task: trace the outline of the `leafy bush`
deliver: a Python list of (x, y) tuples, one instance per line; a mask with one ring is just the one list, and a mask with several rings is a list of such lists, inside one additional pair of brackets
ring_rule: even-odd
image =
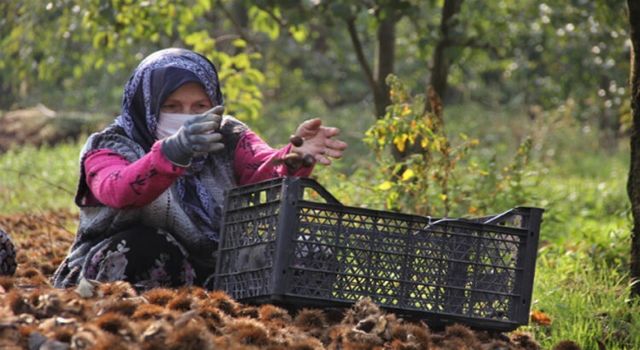
[(436, 94), (430, 91), (428, 105), (422, 95), (413, 96), (396, 76), (390, 76), (387, 81), (390, 87), (392, 103), (387, 110), (387, 114), (368, 130), (366, 141), (375, 152), (380, 165), (381, 182), (377, 187), (379, 194), (386, 198), (386, 208), (426, 215), (451, 215), (484, 214), (492, 210), (503, 210), (507, 207), (523, 204), (531, 199), (532, 195), (527, 186), (532, 174), (528, 167), (532, 141), (528, 138), (520, 145), (513, 160), (505, 166), (501, 166), (495, 155), (486, 160), (480, 152), (474, 153), (481, 141), (461, 133), (458, 139), (451, 138), (446, 132), (442, 112), (442, 105)]

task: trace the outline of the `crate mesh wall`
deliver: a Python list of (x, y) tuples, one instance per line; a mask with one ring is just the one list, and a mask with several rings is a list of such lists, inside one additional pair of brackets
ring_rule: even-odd
[(236, 299), (241, 299), (261, 295), (267, 295), (272, 292), (271, 277), (275, 254), (275, 246), (281, 191), (280, 187), (265, 187), (250, 193), (238, 193), (234, 196), (227, 197), (225, 216), (225, 239), (221, 242), (220, 253), (221, 257), (219, 261), (220, 269), (223, 273), (218, 274), (220, 288), (226, 291)]
[(298, 219), (300, 223), (294, 242), (294, 261), (291, 267), (294, 271), (290, 291), (291, 295), (355, 301), (368, 296), (381, 305), (397, 308), (456, 314), (479, 318), (509, 319), (519, 296), (514, 293), (515, 274), (519, 270), (516, 259), (519, 247), (525, 234), (520, 234), (476, 230), (473, 225), (446, 222), (429, 226), (428, 222), (379, 217), (369, 215), (345, 213), (328, 209), (300, 207)]

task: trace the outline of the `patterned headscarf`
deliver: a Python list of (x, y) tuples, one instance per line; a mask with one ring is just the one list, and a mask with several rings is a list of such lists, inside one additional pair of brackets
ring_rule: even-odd
[[(206, 93), (214, 106), (224, 104), (216, 69), (212, 62), (203, 56), (190, 50), (175, 48), (171, 48), (158, 51), (145, 58), (135, 70), (125, 86), (121, 114), (116, 120), (116, 124), (123, 128), (128, 137), (138, 143), (148, 152), (156, 139), (155, 134), (161, 104), (173, 92), (181, 86), (189, 82), (196, 82), (202, 84)], [(220, 215), (220, 209), (214, 198), (199, 179), (198, 174), (201, 170), (208, 155), (194, 159), (186, 174), (177, 180), (176, 186), (184, 208), (191, 218), (197, 221), (207, 236), (214, 240), (218, 239)]]

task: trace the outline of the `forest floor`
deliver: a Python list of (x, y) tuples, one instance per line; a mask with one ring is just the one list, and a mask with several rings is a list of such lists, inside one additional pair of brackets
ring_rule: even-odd
[[(454, 325), (439, 331), (431, 330), (425, 323), (405, 321), (380, 309), (368, 300), (362, 300), (345, 312), (331, 312), (319, 309), (303, 309), (294, 314), (273, 305), (252, 306), (236, 302), (220, 291), (208, 291), (195, 287), (176, 289), (155, 289), (140, 293), (124, 282), (85, 285), (81, 288), (57, 289), (51, 286), (49, 279), (72, 243), (74, 227), (77, 223), (76, 214), (67, 210), (0, 215), (0, 227), (10, 233), (16, 246), (18, 266), (15, 275), (0, 277), (0, 349), (218, 349), (486, 349), (540, 349), (529, 333), (523, 332), (500, 333), (472, 330), (462, 325)], [(580, 349), (573, 342), (565, 341), (556, 345), (553, 349)]]

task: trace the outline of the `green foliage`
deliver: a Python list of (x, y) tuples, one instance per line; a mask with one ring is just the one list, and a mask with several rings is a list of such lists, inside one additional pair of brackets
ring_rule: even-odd
[(502, 62), (508, 65), (502, 69), (504, 91), (514, 98), (523, 99), (525, 103), (551, 109), (564, 104), (569, 100), (577, 103), (572, 116), (579, 120), (599, 120), (602, 128), (617, 132), (620, 126), (620, 119), (624, 114), (625, 87), (629, 69), (628, 63), (629, 51), (626, 22), (618, 19), (627, 17), (624, 2), (593, 1), (589, 2), (573, 1), (549, 1), (542, 3), (534, 1), (518, 3), (515, 16), (518, 20), (508, 23), (514, 29), (510, 33), (511, 38), (506, 41), (514, 54)]
[[(426, 215), (450, 215), (485, 214), (488, 210), (521, 205), (531, 200), (526, 182), (532, 173), (527, 169), (532, 141), (526, 140), (520, 145), (512, 162), (504, 167), (499, 166), (494, 157), (490, 161), (486, 161), (471, 152), (480, 142), (461, 133), (459, 141), (450, 138), (445, 131), (440, 102), (434, 94), (429, 95), (431, 110), (425, 110), (424, 96), (413, 97), (404, 84), (394, 76), (390, 76), (387, 81), (391, 89), (392, 105), (388, 107), (386, 115), (367, 131), (367, 142), (375, 152), (381, 165), (380, 173), (384, 181), (376, 187), (385, 199), (387, 208)], [(388, 153), (394, 154), (393, 159)]]
[[(441, 35), (439, 27), (443, 1), (323, 1), (303, 2), (286, 0), (270, 1), (223, 0), (142, 1), (60, 0), (44, 2), (25, 0), (0, 2), (0, 97), (0, 108), (9, 109), (41, 102), (55, 109), (100, 110), (110, 114), (118, 113), (123, 84), (139, 60), (156, 49), (172, 46), (183, 46), (201, 51), (220, 66), (229, 112), (256, 123), (255, 127), (279, 140), (285, 140), (292, 127), (268, 130), (274, 123), (295, 126), (302, 119), (323, 113), (342, 115), (357, 109), (357, 117), (375, 119), (371, 111), (371, 93), (346, 31), (345, 19), (354, 18), (366, 57), (375, 57), (375, 29), (379, 20), (392, 13), (396, 18), (395, 73), (414, 91), (424, 91), (432, 54)], [(549, 110), (572, 104), (571, 117), (611, 131), (604, 140), (618, 137), (629, 115), (626, 82), (629, 48), (626, 28), (624, 2), (606, 0), (588, 1), (526, 1), (463, 2), (447, 53), (452, 60), (449, 94), (443, 98), (449, 108), (462, 101), (475, 101), (487, 105), (533, 105), (535, 110)]]
[[(280, 34), (280, 26), (267, 12), (260, 9), (256, 7), (252, 7), (249, 11), (249, 17), (251, 20), (251, 25), (254, 30), (265, 33), (272, 40), (277, 39)], [(280, 17), (280, 10), (277, 6), (274, 10), (274, 16)]]
[(262, 95), (258, 87), (264, 82), (264, 74), (253, 66), (262, 56), (250, 50), (242, 40), (234, 40), (231, 45), (218, 46), (216, 29), (231, 25), (218, 17), (207, 18), (208, 14), (217, 14), (210, 1), (194, 0), (139, 2), (120, 0), (109, 1), (93, 0), (73, 0), (44, 2), (27, 0), (0, 4), (0, 13), (11, 13), (0, 28), (0, 78), (2, 91), (7, 92), (0, 101), (0, 107), (14, 106), (16, 102), (28, 104), (41, 101), (54, 108), (66, 105), (83, 106), (88, 109), (105, 106), (114, 113), (118, 112), (122, 89), (130, 73), (142, 58), (155, 50), (172, 46), (191, 48), (205, 55), (219, 66), (223, 92), (227, 98), (227, 111), (244, 120), (256, 119), (262, 107)]
[(225, 98), (225, 105), (229, 106), (227, 112), (233, 114), (241, 119), (252, 120), (257, 119), (262, 106), (262, 94), (259, 87), (264, 81), (264, 74), (252, 66), (253, 61), (260, 59), (260, 53), (242, 52), (246, 47), (246, 42), (241, 39), (234, 40), (232, 44), (240, 51), (233, 56), (222, 51), (217, 51), (215, 47), (215, 40), (211, 38), (205, 30), (189, 34), (184, 37), (185, 43), (193, 48), (197, 52), (201, 53), (218, 64), (219, 77), (223, 86), (223, 91)]

